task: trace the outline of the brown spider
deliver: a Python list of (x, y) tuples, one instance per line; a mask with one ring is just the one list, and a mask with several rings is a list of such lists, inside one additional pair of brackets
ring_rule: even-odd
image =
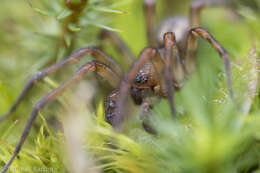
[[(105, 116), (107, 121), (113, 126), (119, 128), (125, 118), (124, 111), (125, 106), (129, 93), (137, 105), (142, 105), (143, 110), (148, 111), (152, 103), (148, 99), (151, 95), (155, 95), (160, 98), (168, 98), (172, 114), (175, 115), (173, 95), (173, 91), (179, 89), (184, 81), (193, 71), (195, 67), (198, 37), (200, 37), (208, 42), (219, 54), (223, 60), (227, 81), (227, 85), (230, 97), (233, 97), (231, 82), (229, 55), (221, 45), (215, 40), (211, 34), (204, 29), (199, 27), (200, 14), (201, 10), (206, 7), (215, 6), (214, 4), (204, 3), (197, 1), (191, 4), (189, 20), (181, 18), (172, 18), (164, 21), (159, 30), (159, 36), (158, 43), (156, 43), (156, 38), (154, 33), (155, 29), (155, 0), (144, 0), (144, 11), (146, 20), (147, 34), (150, 46), (157, 46), (160, 48), (145, 48), (141, 53), (138, 60), (135, 61), (128, 72), (124, 74), (119, 65), (111, 58), (106, 55), (101, 51), (95, 48), (91, 47), (84, 48), (77, 50), (64, 60), (47, 68), (35, 75), (33, 75), (8, 113), (1, 117), (0, 122), (1, 122), (12, 114), (23, 99), (34, 85), (45, 77), (52, 74), (65, 67), (76, 63), (86, 55), (90, 55), (97, 60), (89, 62), (84, 65), (76, 72), (72, 78), (53, 91), (48, 94), (39, 101), (33, 108), (32, 112), (20, 139), (11, 158), (2, 171), (2, 173), (6, 172), (19, 152), (30, 131), (32, 125), (40, 110), (42, 109), (50, 102), (60, 95), (72, 84), (81, 80), (89, 71), (93, 71), (108, 81), (115, 90), (107, 97), (105, 108)], [(125, 57), (128, 63), (133, 62), (133, 56), (125, 44), (119, 38), (115, 33), (104, 31), (102, 36), (111, 41), (116, 47)], [(146, 130), (152, 132), (152, 130), (144, 121), (143, 125)]]

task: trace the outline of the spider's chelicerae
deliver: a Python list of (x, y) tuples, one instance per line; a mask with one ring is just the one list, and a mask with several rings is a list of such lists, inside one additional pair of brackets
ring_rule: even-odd
[[(19, 152), (30, 131), (33, 123), (39, 111), (58, 96), (62, 94), (66, 89), (74, 83), (80, 81), (90, 70), (95, 72), (110, 83), (114, 90), (107, 98), (105, 105), (105, 116), (107, 121), (116, 128), (120, 127), (124, 119), (124, 110), (128, 96), (130, 94), (134, 102), (147, 112), (152, 104), (149, 99), (151, 95), (160, 98), (168, 98), (172, 114), (175, 115), (173, 96), (174, 91), (178, 90), (182, 84), (193, 71), (196, 63), (196, 54), (198, 41), (198, 37), (200, 37), (208, 42), (218, 53), (223, 60), (229, 94), (232, 98), (231, 77), (229, 55), (225, 50), (213, 37), (207, 30), (199, 27), (200, 15), (201, 10), (206, 7), (211, 7), (216, 5), (197, 1), (191, 4), (189, 20), (182, 18), (172, 18), (165, 21), (160, 26), (158, 35), (155, 34), (155, 0), (144, 0), (144, 11), (146, 22), (149, 45), (157, 48), (148, 47), (143, 50), (140, 55), (138, 60), (134, 61), (131, 53), (125, 44), (119, 38), (116, 34), (108, 31), (102, 32), (102, 37), (112, 42), (125, 58), (127, 61), (133, 64), (127, 73), (123, 73), (121, 67), (111, 58), (98, 49), (91, 47), (82, 48), (77, 50), (64, 60), (45, 69), (32, 77), (29, 81), (8, 113), (1, 117), (1, 122), (12, 114), (23, 99), (34, 85), (45, 77), (52, 74), (65, 67), (76, 63), (87, 55), (91, 55), (95, 60), (85, 64), (76, 72), (72, 78), (53, 91), (48, 94), (39, 101), (34, 107), (24, 130), (18, 144), (15, 149), (11, 158), (2, 171), (3, 173), (6, 172)], [(146, 122), (142, 123), (146, 130), (152, 132), (152, 130)]]

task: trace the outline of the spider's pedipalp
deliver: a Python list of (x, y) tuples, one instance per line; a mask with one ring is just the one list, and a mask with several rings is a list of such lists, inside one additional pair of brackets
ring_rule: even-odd
[(32, 77), (27, 83), (25, 87), (22, 91), (18, 98), (7, 113), (0, 118), (0, 123), (4, 121), (7, 118), (13, 114), (11, 113), (13, 113), (24, 98), (29, 92), (36, 83), (40, 81), (47, 76), (48, 76), (60, 70), (69, 65), (75, 64), (76, 63), (81, 60), (84, 56), (89, 55), (93, 57), (97, 60), (106, 64), (120, 77), (122, 73), (122, 69), (120, 67), (113, 59), (106, 55), (101, 51), (93, 47), (86, 47), (88, 48), (83, 48), (79, 49), (74, 52), (68, 57), (62, 61), (49, 67), (34, 75)]
[[(44, 108), (47, 104), (54, 100), (56, 97), (60, 95), (73, 84), (82, 80), (85, 75), (90, 71), (94, 71), (98, 74), (103, 77), (107, 80), (112, 80), (111, 83), (115, 82), (116, 83), (120, 82), (119, 81), (119, 77), (107, 66), (102, 63), (96, 62), (97, 61), (94, 61), (87, 63), (80, 68), (71, 79), (66, 82), (56, 89), (48, 94), (44, 97), (36, 104), (35, 105), (32, 111), (28, 121), (23, 132), (18, 144), (15, 149), (11, 158), (7, 164), (5, 166), (2, 171), (2, 173), (6, 172), (13, 161), (18, 154), (26, 139), (29, 133), (33, 123), (37, 116), (40, 110)], [(110, 77), (108, 78), (105, 77)]]

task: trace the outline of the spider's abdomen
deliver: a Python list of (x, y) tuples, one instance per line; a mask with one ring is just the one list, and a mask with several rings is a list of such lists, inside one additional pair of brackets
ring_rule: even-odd
[(163, 21), (159, 28), (158, 32), (158, 36), (157, 39), (159, 43), (159, 45), (163, 45), (163, 38), (164, 34), (168, 32), (172, 32), (175, 33), (176, 37), (177, 44), (178, 43), (180, 43), (183, 39), (184, 41), (185, 36), (188, 31), (189, 27), (188, 20), (186, 18), (182, 17), (173, 17), (175, 18), (170, 18)]

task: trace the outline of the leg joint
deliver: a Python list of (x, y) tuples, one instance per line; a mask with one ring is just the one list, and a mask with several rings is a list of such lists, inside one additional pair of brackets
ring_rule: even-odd
[(44, 75), (44, 73), (43, 72), (39, 72), (35, 74), (31, 77), (31, 82), (34, 83), (35, 83), (41, 80)]
[(40, 109), (42, 109), (43, 105), (41, 101), (37, 103), (34, 105), (34, 110), (38, 112), (39, 112)]

